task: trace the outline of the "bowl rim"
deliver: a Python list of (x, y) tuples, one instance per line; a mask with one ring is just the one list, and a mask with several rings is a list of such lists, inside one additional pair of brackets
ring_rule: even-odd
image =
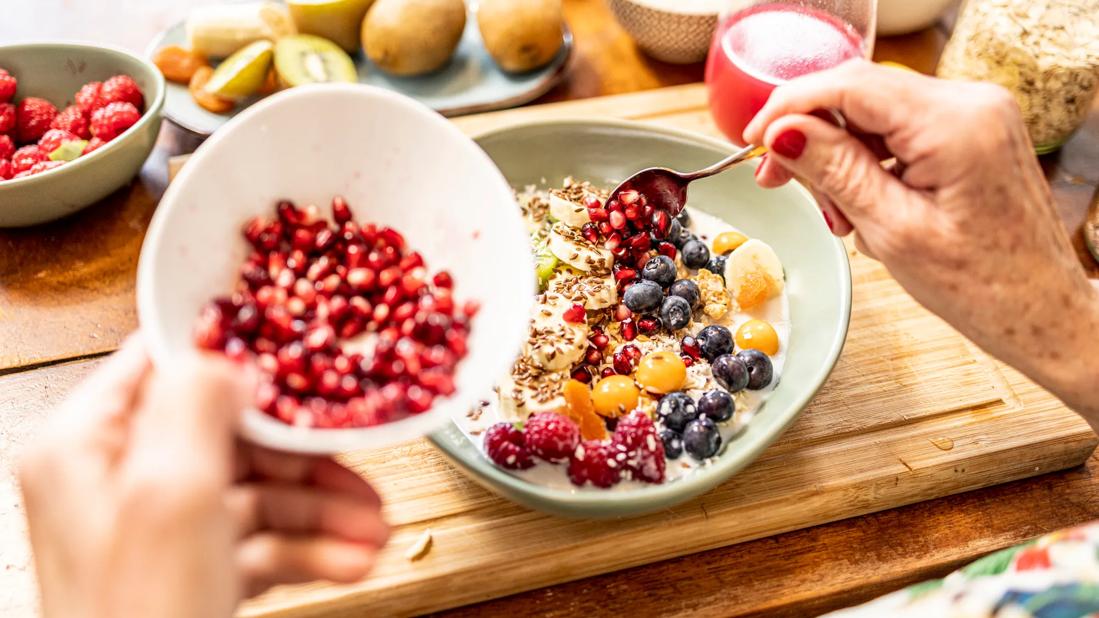
[[(434, 410), (375, 426), (358, 428), (315, 428), (297, 427), (277, 421), (254, 407), (249, 407), (241, 417), (240, 424), (246, 439), (264, 446), (301, 454), (326, 455), (405, 444), (430, 434), (450, 422), (450, 416), (440, 413), (430, 428), (414, 436), (370, 442), (362, 437), (378, 433), (379, 429), (430, 416)], [(199, 147), (207, 150), (224, 140), (233, 139), (233, 128), (272, 107), (295, 99), (336, 94), (377, 98), (400, 106), (418, 115), (422, 122), (431, 124), (457, 141), (470, 157), (482, 159), (487, 172), (499, 176), (499, 197), (514, 205), (514, 195), (506, 179), (486, 153), (456, 125), (418, 101), (389, 89), (357, 83), (328, 83), (288, 89), (264, 98), (232, 118)], [(154, 261), (145, 255), (157, 253), (164, 240), (168, 209), (163, 205), (180, 200), (176, 196), (183, 193), (187, 180), (197, 166), (189, 165), (184, 167), (166, 190), (148, 226), (142, 245), (136, 276), (136, 301), (139, 324), (143, 331), (157, 333), (164, 329), (153, 292), (155, 276)], [(154, 363), (168, 365), (176, 357), (161, 336), (147, 335), (145, 340)], [(511, 334), (503, 333), (500, 345), (518, 353), (526, 336), (525, 328)], [(520, 283), (530, 300), (524, 304), (524, 317), (530, 314), (536, 290), (533, 276)], [(483, 389), (475, 388), (468, 391), (468, 399), (475, 400), (488, 391), (490, 384)], [(496, 374), (501, 373), (514, 361), (509, 357)], [(459, 365), (455, 373), (478, 369)], [(531, 255), (529, 269), (533, 273), (533, 259)], [(439, 399), (448, 402), (454, 395)], [(193, 347), (187, 352), (198, 352)], [(482, 329), (491, 325), (481, 324)]]
[[(427, 437), (449, 460), (472, 476), (474, 480), (495, 490), (503, 489), (505, 495), (523, 497), (529, 507), (532, 502), (542, 505), (539, 510), (571, 511), (573, 516), (627, 515), (638, 514), (674, 504), (708, 491), (748, 465), (788, 430), (824, 384), (834, 368), (844, 347), (850, 323), (852, 299), (852, 277), (846, 248), (841, 239), (832, 237), (831, 247), (841, 266), (839, 274), (840, 316), (825, 361), (813, 372), (811, 384), (793, 403), (775, 431), (743, 449), (735, 457), (725, 453), (708, 466), (674, 482), (629, 489), (608, 491), (559, 489), (536, 484), (515, 476), (499, 468), (478, 451), (477, 457), (467, 458), (460, 448), (453, 447), (443, 433), (451, 429), (460, 432), (454, 422)], [(572, 127), (584, 129), (611, 128), (646, 132), (730, 153), (735, 149), (732, 143), (695, 132), (644, 122), (604, 118), (558, 118), (516, 122), (478, 132), (471, 136), (476, 141), (497, 136), (514, 130), (532, 127), (548, 127), (560, 130)], [(790, 183), (807, 201), (813, 202), (813, 195), (796, 180)], [(758, 166), (758, 159), (750, 164)], [(473, 444), (462, 434), (467, 443)]]
[(57, 172), (74, 172), (92, 163), (97, 155), (117, 150), (123, 142), (127, 142), (145, 126), (161, 115), (166, 96), (166, 85), (165, 80), (159, 69), (147, 59), (121, 47), (112, 45), (80, 41), (61, 41), (57, 42), (32, 42), (0, 45), (0, 52), (21, 49), (44, 49), (59, 50), (68, 49), (84, 51), (90, 49), (109, 52), (127, 57), (144, 67), (152, 77), (157, 90), (151, 101), (146, 95), (146, 108), (137, 122), (122, 133), (87, 155), (83, 155), (63, 165), (44, 172), (17, 179), (11, 178), (0, 182), (0, 190), (21, 186), (31, 186), (36, 181), (46, 181)]

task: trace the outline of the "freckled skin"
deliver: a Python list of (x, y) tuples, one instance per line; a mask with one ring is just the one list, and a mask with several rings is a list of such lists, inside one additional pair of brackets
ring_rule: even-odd
[[(778, 89), (745, 132), (747, 142), (770, 144), (783, 132), (796, 129), (806, 135), (808, 144), (798, 160), (786, 160), (772, 152), (756, 178), (763, 187), (779, 186), (795, 175), (807, 181), (838, 235), (854, 231), (859, 250), (881, 261), (912, 296), (987, 351), (1043, 385), (1099, 429), (1099, 355), (1093, 351), (1099, 341), (1099, 291), (1088, 282), (1060, 219), (1015, 102), (1005, 90), (986, 84), (948, 82), (855, 60), (830, 71), (799, 78)], [(835, 108), (890, 155), (905, 163), (900, 177), (883, 170), (865, 143), (809, 114), (819, 108)]]

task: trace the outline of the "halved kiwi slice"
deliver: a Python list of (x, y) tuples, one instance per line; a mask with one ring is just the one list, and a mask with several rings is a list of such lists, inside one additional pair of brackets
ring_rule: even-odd
[(340, 82), (354, 83), (358, 81), (356, 68), (350, 56), (332, 41), (313, 35), (299, 34), (284, 37), (278, 40), (275, 46), (274, 62), (276, 70), (283, 85), (291, 87), (313, 83)]
[(553, 275), (556, 270), (559, 263), (559, 259), (544, 246), (536, 248), (535, 259), (535, 269), (538, 282), (539, 290), (544, 290), (548, 284), (549, 280)]

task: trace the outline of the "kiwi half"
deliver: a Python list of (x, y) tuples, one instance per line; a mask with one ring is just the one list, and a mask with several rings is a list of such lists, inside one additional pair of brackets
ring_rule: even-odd
[(275, 45), (274, 62), (281, 83), (285, 86), (290, 87), (314, 83), (339, 82), (353, 83), (358, 81), (357, 71), (351, 57), (332, 41), (312, 35), (300, 34), (282, 37)]

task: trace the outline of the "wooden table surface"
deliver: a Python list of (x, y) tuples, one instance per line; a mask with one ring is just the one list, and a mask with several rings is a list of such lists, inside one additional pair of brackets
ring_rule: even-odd
[[(981, 555), (1043, 533), (1099, 517), (1099, 460), (1094, 455), (1084, 467), (923, 503), (495, 600), (449, 612), (454, 615), (617, 615), (628, 611), (650, 615), (806, 615), (860, 602), (903, 585), (942, 574)], [(52, 375), (67, 368), (44, 366), (98, 356), (114, 349), (121, 337), (137, 325), (132, 300), (137, 251), (146, 225), (167, 182), (166, 158), (193, 150), (200, 140), (166, 122), (156, 149), (135, 182), (90, 209), (61, 222), (28, 230), (0, 231), (0, 471), (9, 476), (16, 448), (32, 439), (47, 411), (19, 406), (20, 394), (59, 388)], [(673, 66), (646, 58), (614, 22), (603, 0), (565, 0), (566, 16), (574, 32), (577, 50), (566, 80), (539, 103), (635, 91), (700, 81), (702, 65)], [(190, 6), (211, 1), (117, 0), (90, 3), (69, 0), (8, 3), (0, 27), (0, 42), (52, 39), (90, 39), (140, 51), (158, 30), (184, 17)], [(1042, 159), (1062, 215), (1092, 276), (1099, 272), (1084, 250), (1079, 229), (1099, 181), (1099, 105), (1095, 106), (1086, 125), (1062, 150)], [(945, 26), (906, 36), (878, 41), (875, 56), (931, 73), (946, 37)], [(28, 569), (26, 560), (0, 549), (3, 571)], [(23, 596), (0, 591), (0, 615), (18, 615), (8, 599)], [(0, 512), (19, 508), (16, 495), (0, 490)]]

